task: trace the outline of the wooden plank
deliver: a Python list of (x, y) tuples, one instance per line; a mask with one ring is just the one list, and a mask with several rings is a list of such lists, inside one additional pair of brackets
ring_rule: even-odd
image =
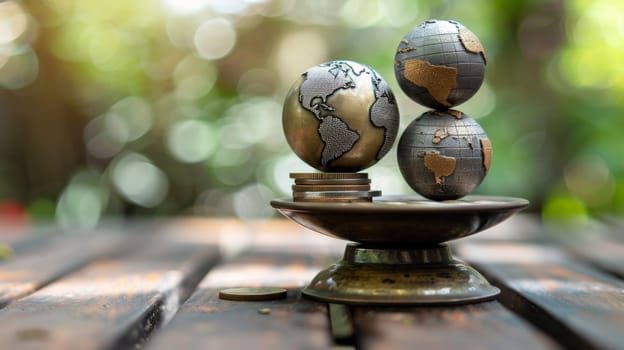
[(593, 237), (592, 239), (586, 238), (573, 240), (562, 238), (560, 242), (567, 249), (577, 258), (587, 263), (614, 275), (624, 280), (624, 243), (603, 237)]
[(341, 256), (346, 245), (345, 241), (334, 239), (312, 231), (284, 218), (244, 222), (239, 220), (230, 219), (200, 218), (183, 218), (163, 221), (161, 225), (162, 230), (174, 233), (177, 239), (189, 242), (218, 244), (224, 257), (234, 257), (246, 250), (265, 249), (279, 251), (291, 251), (296, 250), (300, 251), (315, 252), (324, 256)]
[(543, 234), (543, 228), (542, 224), (537, 216), (528, 214), (523, 214), (522, 213), (513, 216), (503, 222), (476, 235), (470, 237), (471, 242), (496, 240), (529, 241), (533, 242), (540, 241), (544, 241), (550, 239)]
[(63, 238), (61, 236), (48, 234), (42, 236), (28, 233), (23, 233), (25, 234), (10, 236), (4, 236), (0, 237), (0, 266), (12, 260), (17, 256), (23, 256), (32, 252), (41, 251), (46, 247)]
[(119, 235), (88, 234), (86, 235), (68, 235), (58, 238), (44, 238), (40, 241), (27, 239), (19, 244), (9, 259), (0, 264), (0, 307), (4, 307), (9, 303), (38, 289), (54, 280), (83, 266), (89, 262), (104, 256), (113, 254), (122, 247), (123, 237)]
[(95, 235), (99, 236), (112, 234), (110, 230), (93, 230), (89, 231), (79, 230), (66, 230), (60, 231), (58, 227), (48, 224), (38, 224), (17, 227), (5, 227), (0, 224), (0, 243), (5, 245), (10, 248), (12, 254), (0, 262), (8, 261), (15, 257), (24, 256), (33, 253), (36, 255), (45, 250), (49, 250), (52, 245), (61, 244), (70, 240), (90, 239), (88, 238)]
[(0, 260), (0, 264), (10, 260), (16, 256), (20, 256), (25, 255), (31, 252), (41, 251), (66, 237), (52, 234), (39, 235), (29, 234), (25, 234), (20, 236), (4, 237), (0, 237), (0, 243), (9, 248), (12, 253)]
[[(150, 341), (149, 349), (326, 349), (332, 346), (326, 306), (301, 299), (299, 290), (326, 264), (325, 258), (316, 254), (284, 251), (246, 252), (239, 257), (211, 271), (200, 284), (198, 289), (180, 309), (173, 321)], [(260, 302), (220, 300), (218, 296), (219, 290), (229, 287), (255, 287), (257, 286), (285, 287), (289, 291), (286, 299)]]
[(622, 229), (613, 224), (596, 221), (590, 221), (584, 225), (575, 227), (556, 228), (551, 229), (555, 232), (551, 236), (552, 240), (557, 244), (566, 248), (573, 256), (577, 260), (582, 260), (588, 264), (612, 274), (624, 280), (624, 237), (621, 233)]
[(139, 346), (156, 327), (169, 321), (203, 275), (217, 261), (218, 255), (216, 246), (182, 243), (157, 235), (145, 237), (140, 249), (121, 257), (98, 260), (71, 274), (54, 282), (32, 294), (10, 304), (0, 312), (0, 338), (6, 348), (17, 349), (37, 347), (72, 349), (129, 348)]
[(357, 343), (361, 349), (411, 349), (415, 348), (432, 349), (556, 349), (560, 348), (554, 341), (522, 319), (503, 307), (500, 303), (494, 301), (462, 306), (403, 308), (377, 308), (357, 307), (354, 311), (357, 338)]
[(565, 347), (576, 348), (623, 348), (624, 338), (624, 282), (590, 267), (571, 260), (567, 254), (556, 246), (536, 245), (516, 243), (503, 243), (477, 244), (465, 243), (459, 246), (459, 253), (478, 268), (494, 284), (501, 288), (502, 293), (499, 299), (504, 305), (522, 315), (555, 338)]

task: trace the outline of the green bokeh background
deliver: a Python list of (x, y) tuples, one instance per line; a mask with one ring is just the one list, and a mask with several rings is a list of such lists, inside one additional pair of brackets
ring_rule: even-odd
[[(53, 220), (65, 227), (91, 227), (109, 215), (184, 215), (237, 216), (247, 221), (275, 216), (267, 201), (290, 192), (289, 172), (313, 170), (292, 155), (281, 132), (281, 104), (291, 84), (310, 66), (332, 59), (354, 60), (375, 68), (388, 82), (398, 98), (402, 129), (425, 109), (406, 98), (394, 79), (393, 60), (398, 41), (412, 28), (428, 18), (456, 19), (480, 37), (489, 58), (484, 85), (473, 99), (457, 108), (476, 119), (488, 133), (495, 149), (491, 171), (477, 193), (528, 197), (532, 210), (548, 220), (586, 221), (591, 215), (624, 214), (624, 98), (624, 2), (617, 0), (488, 0), (466, 1), (362, 0), (335, 1), (272, 0), (82, 0), (8, 0), (0, 4), (0, 216)], [(400, 177), (393, 152), (369, 170), (375, 188), (390, 194), (411, 192)]]

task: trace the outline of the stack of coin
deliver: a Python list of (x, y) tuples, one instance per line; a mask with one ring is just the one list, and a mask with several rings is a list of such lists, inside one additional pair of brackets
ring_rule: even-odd
[(367, 173), (291, 173), (289, 177), (294, 179), (295, 183), (292, 187), (294, 201), (317, 202), (371, 202), (373, 197), (381, 195), (381, 191), (371, 191), (370, 184), (370, 180)]

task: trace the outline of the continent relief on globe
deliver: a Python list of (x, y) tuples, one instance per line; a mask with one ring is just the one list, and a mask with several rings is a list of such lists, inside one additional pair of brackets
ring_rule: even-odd
[(399, 143), (397, 156), (401, 173), (412, 188), (425, 197), (437, 200), (454, 199), (467, 195), (474, 190), (488, 173), (492, 158), (492, 145), (484, 131), (476, 121), (457, 110), (447, 110), (443, 111), (428, 111), (413, 121), (406, 129)]
[(404, 78), (418, 86), (425, 88), (434, 99), (443, 106), (449, 107), (453, 106), (447, 100), (452, 89), (456, 87), (457, 81), (456, 82), (457, 69), (453, 67), (442, 66), (438, 65), (433, 65), (427, 61), (415, 59), (411, 59), (404, 62)]
[[(423, 158), (424, 166), (433, 173), (436, 185), (443, 185), (444, 181), (444, 177), (447, 177), (453, 174), (456, 168), (457, 161), (456, 158), (441, 155), (438, 151), (430, 151), (423, 154)], [(492, 156), (492, 148), (490, 140), (486, 138), (479, 139), (481, 146), (485, 176), (489, 172)], [(431, 142), (435, 143), (437, 142), (433, 141)]]
[[(457, 78), (458, 72), (457, 68), (443, 65), (435, 65), (425, 60), (415, 59), (408, 59), (403, 62), (404, 68), (404, 78), (414, 84), (427, 90), (432, 97), (441, 105), (448, 107), (453, 105), (448, 100), (450, 93), (457, 85)], [(457, 34), (465, 50), (469, 52), (480, 54), (487, 64), (487, 58), (483, 47), (476, 35), (466, 28), (462, 26)], [(397, 53), (403, 53), (417, 50), (417, 48), (409, 46), (409, 41), (403, 39)], [(397, 66), (402, 63), (396, 62)]]
[(459, 30), (459, 37), (462, 44), (467, 51), (474, 53), (480, 54), (483, 58), (485, 63), (487, 64), (487, 57), (484, 49), (482, 45), (477, 36), (465, 27), (461, 27)]
[[(306, 76), (302, 75), (288, 94), (284, 106), (283, 115), (289, 118), (283, 118), (283, 128), (288, 143), (293, 150), (303, 161), (319, 170), (329, 172), (347, 172), (358, 171), (377, 163), (379, 150), (386, 143), (386, 129), (372, 125), (367, 112), (376, 101), (376, 97), (371, 84), (363, 84), (359, 86), (357, 93), (349, 84), (324, 91), (300, 91), (306, 88), (305, 82)], [(363, 105), (366, 112), (362, 118)]]
[[(444, 184), (444, 178), (453, 175), (456, 169), (457, 159), (453, 157), (441, 155), (439, 151), (426, 151), (421, 154), (425, 168), (433, 173), (435, 184), (441, 186)], [(492, 155), (492, 148), (491, 141), (487, 138), (483, 138), (479, 139), (481, 149), (482, 161), (485, 176), (488, 173), (491, 165)], [(449, 136), (449, 134), (447, 130), (438, 129), (435, 133), (431, 143), (437, 145), (445, 138)]]
[(423, 157), (424, 159), (424, 166), (433, 173), (436, 185), (442, 185), (444, 182), (444, 178), (453, 174), (456, 168), (457, 158), (440, 155), (439, 151), (429, 151), (424, 153)]
[(487, 138), (482, 138), (478, 141), (480, 141), (483, 158), (483, 164), (485, 172), (485, 175), (487, 175), (489, 171), (491, 165), (492, 155), (492, 148), (491, 141)]

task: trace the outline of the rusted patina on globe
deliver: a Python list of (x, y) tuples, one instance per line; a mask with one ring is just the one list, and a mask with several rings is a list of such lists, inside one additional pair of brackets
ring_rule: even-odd
[(394, 96), (388, 85), (378, 73), (369, 67), (352, 61), (330, 61), (308, 69), (293, 85), (285, 100), (282, 118), (283, 129), (288, 143), (297, 156), (314, 168), (326, 172), (356, 172), (373, 165), (389, 151), (397, 136), (399, 123), (399, 113)]
[(447, 109), (464, 102), (475, 94), (483, 82), (486, 62), (486, 57), (484, 49), (476, 35), (458, 22), (442, 20), (429, 20), (416, 27), (403, 37), (397, 49), (395, 57), (395, 72), (396, 78), (402, 90), (415, 101), (427, 107), (438, 109)]
[(460, 198), (472, 192), (483, 180), (490, 168), (492, 156), (492, 145), (485, 132), (476, 121), (460, 112), (452, 111), (431, 111), (423, 114), (409, 125), (404, 132), (399, 142), (397, 152), (399, 168), (404, 178), (411, 188), (425, 197), (436, 200), (447, 200)]

